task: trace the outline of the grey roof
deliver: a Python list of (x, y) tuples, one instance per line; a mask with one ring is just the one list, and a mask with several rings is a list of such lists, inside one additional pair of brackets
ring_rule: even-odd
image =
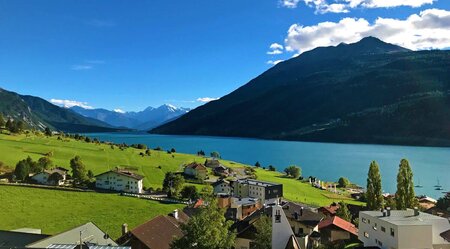
[(395, 225), (428, 225), (433, 223), (436, 221), (447, 221), (447, 219), (437, 216), (422, 212), (419, 212), (419, 216), (414, 216), (414, 209), (410, 209), (406, 210), (390, 210), (390, 216), (383, 217), (382, 211), (363, 211), (359, 213), (370, 215), (368, 216), (376, 217), (381, 220), (388, 222)]
[(96, 177), (109, 173), (113, 173), (124, 176), (132, 178), (137, 180), (141, 180), (146, 177), (129, 171), (117, 170), (111, 170), (97, 175), (94, 177)]
[(105, 245), (118, 246), (112, 239), (108, 237), (105, 240), (105, 233), (101, 230), (92, 222), (87, 223), (82, 225), (61, 233), (43, 239), (35, 242), (26, 246), (29, 248), (46, 248), (53, 244), (78, 244), (80, 240), (80, 230), (82, 233), (82, 237), (83, 243), (87, 243), (98, 245)]
[(283, 185), (281, 184), (268, 182), (256, 180), (250, 179), (240, 179), (236, 182), (243, 184), (247, 184), (257, 186), (261, 186), (266, 187), (270, 186)]
[(29, 244), (43, 239), (49, 237), (49, 235), (30, 233), (25, 232), (9, 231), (0, 231), (0, 248), (24, 247)]

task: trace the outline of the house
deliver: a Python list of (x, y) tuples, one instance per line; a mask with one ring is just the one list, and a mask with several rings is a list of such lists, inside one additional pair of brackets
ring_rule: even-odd
[(0, 248), (25, 248), (27, 245), (46, 238), (50, 237), (50, 235), (46, 235), (44, 234), (26, 231), (21, 230), (17, 231), (18, 230), (8, 231), (0, 230)]
[(131, 246), (134, 249), (169, 249), (172, 242), (175, 238), (184, 236), (180, 226), (182, 223), (186, 223), (189, 219), (188, 215), (181, 211), (176, 210), (170, 215), (160, 215), (137, 227), (129, 232), (125, 230), (123, 235), (120, 240), (124, 241), (123, 244)]
[(109, 237), (109, 235), (104, 232), (93, 223), (89, 222), (82, 225), (58, 234), (51, 236), (46, 237), (25, 246), (28, 248), (63, 248), (57, 246), (67, 246), (64, 248), (75, 248), (75, 246), (80, 244), (80, 238), (81, 236), (82, 243), (86, 245), (86, 247), (90, 248), (94, 246), (117, 246), (117, 243)]
[(437, 202), (438, 201), (428, 196), (423, 195), (418, 197), (418, 201), (420, 206), (425, 209), (429, 209), (435, 206)]
[(272, 203), (279, 198), (283, 196), (283, 184), (278, 184), (250, 179), (240, 179), (232, 183), (232, 191), (234, 196), (238, 197), (242, 197), (257, 198), (261, 199), (263, 204), (266, 203)]
[(318, 224), (318, 228), (321, 236), (321, 243), (325, 243), (337, 241), (341, 240), (352, 241), (357, 241), (358, 237), (358, 228), (353, 224), (337, 216), (333, 216), (323, 220)]
[(252, 248), (256, 232), (255, 224), (262, 215), (266, 215), (270, 217), (272, 221), (272, 244), (271, 249), (296, 249), (305, 248), (297, 239), (291, 228), (290, 224), (281, 205), (277, 203), (274, 205), (272, 204), (269, 208), (261, 209), (246, 217), (245, 219), (234, 224), (232, 228), (237, 230), (237, 235), (235, 241), (235, 248), (244, 249), (248, 249)]
[(287, 202), (282, 204), (283, 209), (288, 220), (294, 233), (298, 237), (303, 237), (319, 231), (318, 225), (325, 217), (323, 214), (307, 206), (291, 202)]
[(222, 165), (220, 163), (219, 160), (215, 159), (206, 159), (206, 160), (204, 165), (209, 168), (213, 168), (213, 169)]
[(224, 179), (220, 179), (218, 180), (212, 184), (214, 194), (223, 194), (230, 195), (231, 193), (231, 187), (230, 182)]
[(128, 171), (116, 170), (111, 170), (95, 176), (96, 180), (95, 184), (96, 188), (115, 191), (123, 192), (136, 193), (140, 194), (143, 193), (143, 180), (144, 176), (133, 173)]
[(214, 168), (213, 167), (213, 171), (214, 175), (219, 176), (227, 177), (229, 174), (229, 169), (226, 167), (222, 165), (220, 165), (218, 166)]
[(204, 165), (199, 163), (194, 162), (189, 164), (184, 167), (184, 174), (191, 177), (199, 179), (205, 179), (207, 175), (207, 169)]
[(336, 211), (340, 208), (339, 204), (335, 203), (333, 203), (329, 206), (324, 206), (319, 208), (318, 211), (322, 213), (326, 216), (328, 217), (332, 217), (336, 215)]
[(396, 249), (413, 248), (430, 248), (439, 249), (450, 248), (450, 242), (445, 239), (445, 235), (450, 229), (450, 225), (448, 219), (421, 212), (417, 209), (399, 210), (366, 211), (360, 212), (359, 219), (359, 238), (364, 244), (364, 246), (377, 246), (383, 249), (398, 248)]
[(59, 167), (57, 168), (52, 169), (48, 170), (45, 170), (32, 176), (31, 177), (32, 180), (40, 184), (49, 185), (53, 185), (58, 186), (63, 185), (66, 180), (68, 170)]

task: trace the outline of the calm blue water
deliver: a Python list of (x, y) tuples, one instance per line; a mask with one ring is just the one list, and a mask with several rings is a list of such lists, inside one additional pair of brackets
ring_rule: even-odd
[(413, 168), (415, 184), (419, 181), (423, 188), (416, 188), (416, 194), (425, 194), (437, 198), (443, 196), (442, 191), (433, 190), (438, 180), (446, 192), (450, 190), (450, 148), (377, 145), (343, 144), (261, 140), (255, 139), (194, 136), (159, 135), (136, 133), (95, 133), (88, 136), (99, 138), (99, 140), (131, 144), (143, 143), (152, 148), (159, 146), (166, 150), (174, 147), (178, 152), (189, 153), (195, 153), (200, 150), (204, 150), (208, 154), (213, 151), (217, 151), (221, 154), (222, 158), (253, 165), (258, 160), (262, 166), (274, 165), (280, 172), (287, 166), (294, 164), (302, 167), (303, 176), (315, 176), (328, 181), (337, 181), (340, 176), (345, 176), (355, 183), (365, 187), (368, 168), (371, 161), (376, 160), (379, 164), (382, 177), (383, 190), (394, 194), (396, 187), (396, 176), (401, 158), (407, 158)]

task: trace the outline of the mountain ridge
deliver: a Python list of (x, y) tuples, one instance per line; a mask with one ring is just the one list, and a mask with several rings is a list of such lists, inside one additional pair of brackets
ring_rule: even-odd
[(306, 141), (365, 143), (404, 144), (417, 145), (450, 145), (450, 96), (450, 73), (445, 69), (450, 67), (450, 51), (413, 51), (370, 37), (355, 43), (315, 49), (303, 53), (296, 57), (280, 63), (269, 69), (234, 91), (218, 100), (199, 107), (178, 119), (151, 130), (150, 133), (169, 134), (232, 136), (271, 139)]
[(86, 117), (93, 118), (117, 127), (123, 127), (140, 130), (147, 130), (175, 119), (188, 112), (190, 109), (182, 107), (178, 108), (172, 105), (165, 104), (155, 108), (150, 106), (141, 111), (135, 112), (119, 112), (108, 110), (102, 108), (88, 109), (77, 106), (69, 108), (71, 110)]

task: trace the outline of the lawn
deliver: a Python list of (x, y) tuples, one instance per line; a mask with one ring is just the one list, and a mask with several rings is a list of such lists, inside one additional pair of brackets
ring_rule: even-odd
[(23, 187), (0, 185), (0, 197), (1, 203), (0, 222), (0, 229), (15, 229), (24, 227), (41, 228), (44, 234), (55, 234), (87, 222), (92, 221), (113, 238), (115, 239), (119, 237), (121, 232), (121, 225), (126, 222), (131, 229), (160, 214), (167, 214), (178, 208), (183, 208), (184, 205), (176, 204), (165, 204), (153, 201), (121, 196), (117, 194), (105, 194), (42, 189)]
[(352, 199), (347, 196), (334, 194), (330, 192), (313, 187), (309, 184), (290, 178), (285, 177), (282, 173), (260, 169), (257, 169), (258, 180), (281, 183), (283, 184), (283, 188), (284, 198), (292, 201), (306, 203), (315, 206), (323, 206), (328, 205), (333, 202), (338, 202), (342, 200), (347, 203), (359, 205), (364, 205), (364, 203), (356, 201)]
[[(113, 149), (108, 145), (104, 144), (87, 143), (83, 141), (77, 141), (73, 139), (65, 141), (58, 140), (56, 136), (50, 137), (20, 134), (22, 135), (10, 135), (0, 134), (0, 161), (1, 161), (13, 168), (18, 161), (30, 156), (36, 160), (44, 154), (49, 152), (53, 152), (52, 159), (56, 165), (68, 168), (70, 159), (77, 155), (81, 157), (87, 169), (91, 169), (96, 175), (105, 171), (119, 166), (123, 167), (128, 166), (136, 167), (137, 171), (145, 176), (144, 181), (144, 186), (156, 189), (161, 187), (165, 172), (170, 171), (181, 171), (184, 164), (195, 161), (200, 162), (204, 162), (205, 158), (193, 155), (179, 153), (169, 154), (163, 151), (151, 151), (151, 156), (141, 157), (139, 153), (145, 151), (132, 148), (121, 150), (117, 148)], [(346, 197), (334, 195), (329, 192), (316, 189), (307, 184), (294, 179), (284, 178), (282, 173), (268, 171), (261, 169), (257, 169), (257, 179), (272, 182), (284, 184), (284, 197), (289, 200), (300, 202), (317, 206), (328, 205), (335, 201), (343, 200), (349, 203), (362, 204)], [(245, 165), (231, 161), (221, 160), (224, 165), (236, 169), (243, 168)]]

